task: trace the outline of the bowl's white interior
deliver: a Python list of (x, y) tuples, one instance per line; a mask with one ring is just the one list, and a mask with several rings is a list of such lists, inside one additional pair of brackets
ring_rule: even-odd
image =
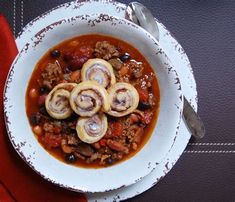
[[(65, 187), (79, 191), (85, 191), (94, 192), (105, 191), (132, 184), (146, 175), (162, 160), (171, 147), (177, 134), (179, 124), (181, 115), (182, 105), (180, 85), (177, 81), (177, 75), (166, 56), (157, 43), (149, 34), (142, 29), (121, 19), (102, 20), (94, 26), (88, 21), (97, 17), (88, 17), (83, 19), (78, 17), (73, 20), (66, 19), (59, 23), (53, 25), (46, 31), (38, 35), (28, 42), (27, 49), (22, 50), (15, 62), (9, 75), (6, 91), (5, 111), (9, 121), (7, 125), (9, 129), (9, 135), (13, 145), (17, 148), (19, 153), (29, 164), (35, 170), (45, 178), (55, 183)], [(160, 104), (160, 111), (156, 127), (150, 139), (140, 152), (130, 159), (114, 166), (101, 169), (88, 169), (71, 166), (61, 162), (49, 154), (40, 145), (37, 141), (32, 132), (25, 111), (25, 94), (29, 79), (36, 64), (48, 49), (66, 39), (90, 33), (95, 33), (109, 35), (123, 40), (131, 44), (141, 52), (155, 70), (160, 88), (161, 99)], [(40, 39), (40, 43), (35, 46), (35, 42)], [(18, 146), (22, 143), (26, 143), (22, 146)]]

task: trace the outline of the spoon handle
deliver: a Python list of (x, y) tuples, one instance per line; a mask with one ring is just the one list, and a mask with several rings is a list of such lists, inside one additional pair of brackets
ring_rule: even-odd
[(198, 115), (194, 110), (185, 97), (184, 95), (183, 117), (185, 122), (193, 137), (194, 136), (196, 138), (203, 138), (205, 134), (205, 128), (203, 123)]

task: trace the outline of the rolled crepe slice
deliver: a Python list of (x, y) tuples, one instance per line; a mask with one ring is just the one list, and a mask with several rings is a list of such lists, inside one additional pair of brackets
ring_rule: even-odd
[(121, 117), (129, 114), (135, 110), (138, 106), (139, 100), (139, 95), (137, 91), (131, 84), (122, 82), (120, 82), (115, 84), (108, 89), (109, 97), (111, 104), (111, 110), (108, 112), (107, 113), (112, 116), (119, 117)]
[(77, 134), (81, 141), (91, 144), (100, 140), (105, 134), (107, 130), (108, 124), (106, 115), (104, 113), (100, 113), (90, 117), (80, 117), (78, 120), (76, 127)]
[(45, 102), (45, 106), (47, 111), (50, 116), (56, 119), (65, 119), (69, 117), (73, 112), (72, 107), (71, 109), (69, 101), (70, 95), (70, 94), (73, 89), (77, 84), (75, 83), (63, 83), (56, 85), (52, 90), (47, 96)]
[(105, 88), (96, 82), (94, 81), (86, 81), (80, 83), (75, 87), (71, 93), (70, 100), (70, 104), (74, 112), (81, 116), (90, 117), (97, 113), (97, 112), (101, 110), (105, 112), (110, 110), (110, 103), (109, 99), (108, 94)]
[(81, 75), (82, 81), (92, 80), (96, 81), (105, 88), (107, 88), (116, 83), (116, 79), (113, 70), (112, 65), (106, 61), (102, 59), (97, 58), (95, 59), (90, 59), (85, 63), (84, 64), (81, 71)]

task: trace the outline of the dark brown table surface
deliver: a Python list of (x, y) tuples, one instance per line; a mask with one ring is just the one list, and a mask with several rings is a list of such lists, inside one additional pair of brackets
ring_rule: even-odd
[[(205, 124), (206, 130), (206, 135), (204, 139), (200, 140), (193, 140), (189, 141), (194, 144), (189, 145), (184, 153), (170, 172), (155, 186), (141, 195), (129, 200), (134, 202), (149, 201), (178, 201), (183, 202), (212, 201), (235, 202), (235, 0), (176, 0), (172, 1), (156, 0), (138, 0), (142, 3), (145, 4), (162, 23), (173, 33), (185, 50), (191, 62), (196, 80), (199, 100), (199, 113)], [(26, 24), (39, 15), (52, 8), (69, 0), (0, 0), (0, 12), (5, 14), (16, 36)], [(15, 3), (16, 16), (13, 15)], [(126, 3), (131, 2), (122, 0), (121, 2)]]

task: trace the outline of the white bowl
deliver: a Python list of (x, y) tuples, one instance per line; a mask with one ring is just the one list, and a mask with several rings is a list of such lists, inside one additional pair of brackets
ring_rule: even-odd
[[(106, 15), (85, 15), (61, 20), (48, 26), (33, 37), (28, 42), (18, 55), (11, 68), (5, 85), (4, 102), (5, 120), (9, 137), (14, 147), (23, 160), (34, 170), (44, 178), (53, 183), (68, 189), (80, 192), (103, 192), (115, 189), (135, 183), (151, 172), (167, 153), (173, 145), (180, 125), (183, 105), (181, 87), (179, 79), (175, 70), (168, 58), (156, 40), (145, 30), (126, 20)], [(141, 150), (133, 157), (121, 163), (110, 167), (97, 169), (90, 169), (77, 167), (66, 164), (58, 160), (52, 156), (39, 144), (31, 130), (26, 114), (25, 103), (25, 95), (28, 83), (34, 68), (36, 64), (48, 49), (54, 46), (62, 41), (73, 37), (91, 33), (95, 33), (107, 35), (122, 39), (137, 48), (146, 58), (156, 73), (160, 89), (160, 110), (156, 126), (149, 140)]]

